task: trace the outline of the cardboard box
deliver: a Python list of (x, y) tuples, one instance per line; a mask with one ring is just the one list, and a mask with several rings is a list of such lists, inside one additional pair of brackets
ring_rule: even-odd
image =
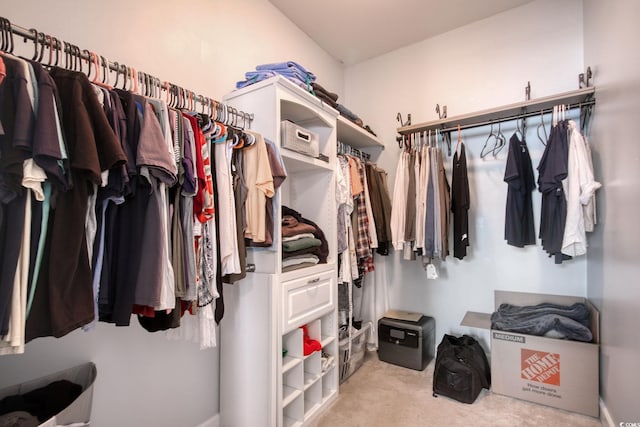
[(20, 395), (45, 386), (55, 381), (62, 380), (67, 380), (82, 386), (82, 392), (71, 404), (54, 416), (39, 425), (39, 427), (51, 427), (71, 425), (75, 427), (89, 426), (90, 422), (94, 382), (97, 375), (97, 369), (94, 363), (88, 361), (87, 363), (16, 385), (7, 387), (0, 390), (0, 400), (8, 396)]
[[(575, 412), (599, 418), (599, 313), (587, 298), (503, 291), (495, 291), (495, 308), (505, 303), (521, 306), (535, 305), (546, 302), (567, 305), (571, 305), (578, 302), (586, 304), (590, 311), (590, 327), (594, 340), (590, 343), (491, 330), (491, 369), (492, 381), (491, 390), (496, 393)], [(460, 325), (491, 329), (490, 314), (473, 312), (468, 312)]]

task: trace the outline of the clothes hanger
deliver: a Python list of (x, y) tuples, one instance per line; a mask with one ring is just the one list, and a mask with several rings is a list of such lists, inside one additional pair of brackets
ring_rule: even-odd
[[(34, 46), (34, 53), (31, 61), (35, 61), (38, 55), (38, 31), (34, 28), (30, 28), (29, 31), (32, 34)], [(25, 41), (27, 40), (25, 37)]]
[(53, 37), (49, 35), (47, 35), (46, 38), (48, 44), (49, 54), (48, 58), (47, 65), (48, 66), (50, 67), (52, 63), (54, 46), (53, 45)]
[(41, 64), (43, 57), (44, 51), (46, 47), (46, 36), (44, 33), (40, 32), (39, 34), (38, 32), (38, 39), (41, 39), (40, 48), (37, 60), (36, 61)]
[(131, 79), (132, 79), (132, 72), (130, 67), (128, 66), (123, 65), (123, 69), (125, 78), (123, 86), (123, 89), (130, 92), (133, 86)]
[(456, 155), (457, 153), (458, 159), (460, 156), (460, 152), (461, 146), (463, 143), (461, 132), (461, 126), (459, 125), (457, 125), (457, 136), (458, 134), (457, 142), (455, 150)]
[(514, 135), (519, 136), (520, 141), (523, 141), (524, 139), (524, 133), (522, 128), (521, 125), (520, 119), (516, 119), (516, 128), (514, 132)]
[(57, 37), (53, 37), (55, 53), (55, 61), (53, 64), (53, 66), (57, 67), (59, 63), (60, 58), (62, 55), (62, 44), (61, 40), (57, 39)]
[(69, 47), (69, 43), (65, 41), (61, 41), (63, 42), (63, 50), (65, 62), (64, 63), (64, 67), (65, 69), (69, 69), (69, 50), (68, 52)]
[[(540, 115), (540, 123), (537, 127), (536, 133), (538, 138), (543, 145), (546, 146), (546, 143), (548, 139), (546, 128), (544, 124), (544, 112), (545, 111), (541, 110)], [(544, 136), (544, 140), (541, 136), (539, 132), (540, 128), (542, 128)]]
[[(490, 132), (481, 150), (480, 157), (483, 159), (490, 153), (493, 151), (491, 150), (485, 152), (485, 149), (487, 149), (489, 141), (493, 138), (497, 141), (497, 136), (494, 132), (493, 129), (493, 125), (494, 123), (492, 121), (491, 125)], [(494, 144), (494, 148), (495, 146), (497, 142), (495, 142)]]
[(116, 88), (117, 88), (118, 83), (120, 74), (120, 65), (119, 63), (114, 61), (115, 73), (115, 81), (113, 87)]
[(500, 152), (505, 145), (506, 141), (506, 137), (503, 134), (501, 130), (501, 123), (499, 120), (498, 125), (498, 131), (496, 145), (494, 145), (494, 147), (492, 151), (494, 158), (497, 158), (498, 153)]
[(104, 56), (100, 56), (101, 67), (102, 71), (102, 84), (106, 87), (111, 87), (110, 82), (110, 75), (109, 62)]
[(74, 70), (82, 73), (83, 71), (82, 61), (80, 48), (76, 45), (73, 45), (74, 53)]
[(6, 52), (8, 47), (8, 37), (7, 35), (5, 18), (1, 17), (0, 18), (0, 50)]
[(95, 75), (93, 79), (91, 77), (91, 71), (92, 65), (95, 65), (92, 54), (87, 50), (85, 49), (81, 51), (83, 52), (82, 53), (87, 55), (88, 57), (87, 63), (88, 67), (87, 76), (89, 80), (95, 83), (94, 81), (97, 77), (97, 73), (98, 71), (97, 67), (93, 67), (95, 68)]

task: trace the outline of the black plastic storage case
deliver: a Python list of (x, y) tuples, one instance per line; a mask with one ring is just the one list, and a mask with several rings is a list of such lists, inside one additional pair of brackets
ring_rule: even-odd
[(381, 318), (378, 322), (378, 334), (379, 346), (378, 355), (380, 360), (401, 366), (422, 371), (433, 358), (435, 353), (435, 320), (431, 317), (422, 315), (417, 321), (412, 321), (386, 317)]

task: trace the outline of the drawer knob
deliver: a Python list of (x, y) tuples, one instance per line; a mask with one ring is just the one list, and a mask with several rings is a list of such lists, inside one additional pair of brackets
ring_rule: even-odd
[(318, 277), (313, 279), (312, 279), (308, 281), (308, 284), (319, 282), (320, 278)]

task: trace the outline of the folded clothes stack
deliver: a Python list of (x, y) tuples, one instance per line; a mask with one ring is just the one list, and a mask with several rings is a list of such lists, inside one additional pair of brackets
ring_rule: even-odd
[(312, 93), (317, 97), (328, 104), (335, 109), (338, 109), (337, 104), (338, 95), (325, 89), (325, 88), (316, 82), (312, 83)]
[(311, 221), (302, 217), (298, 212), (283, 205), (282, 220), (282, 250), (283, 256), (282, 267), (283, 271), (289, 271), (295, 269), (311, 266), (321, 263), (326, 263), (328, 252), (328, 243), (322, 231)]
[(362, 119), (352, 112), (342, 104), (337, 103), (338, 95), (328, 90), (316, 82), (316, 76), (311, 72), (297, 62), (290, 61), (276, 63), (264, 64), (256, 66), (254, 71), (245, 72), (245, 80), (236, 82), (236, 88), (240, 89), (270, 78), (280, 75), (285, 77), (308, 92), (309, 92), (336, 110), (344, 117), (376, 136), (369, 126), (364, 126)]
[(312, 84), (316, 79), (315, 75), (311, 72), (307, 70), (301, 65), (292, 61), (285, 62), (257, 65), (255, 71), (250, 71), (245, 73), (245, 80), (236, 82), (236, 88), (239, 89), (256, 83), (278, 75), (282, 75), (306, 90), (310, 90)]

